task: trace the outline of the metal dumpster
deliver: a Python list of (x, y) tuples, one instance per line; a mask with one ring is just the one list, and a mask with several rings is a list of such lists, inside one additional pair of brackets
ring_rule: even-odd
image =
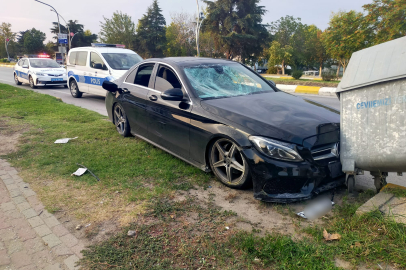
[(388, 172), (397, 172), (399, 176), (406, 171), (406, 37), (405, 37), (356, 52), (352, 56), (344, 76), (337, 89), (337, 94), (341, 101), (341, 159), (343, 171), (347, 174), (347, 185), (350, 192), (353, 188), (355, 183), (355, 176), (369, 170), (374, 178), (374, 183), (378, 191), (385, 185)]

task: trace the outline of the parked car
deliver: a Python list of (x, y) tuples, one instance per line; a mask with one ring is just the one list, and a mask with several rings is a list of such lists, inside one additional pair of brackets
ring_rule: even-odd
[(253, 185), (254, 197), (262, 201), (288, 202), (307, 199), (320, 192), (344, 184), (344, 179), (339, 158), (339, 126), (340, 116), (338, 111), (306, 99), (288, 94), (278, 90), (274, 84), (258, 75), (248, 67), (237, 62), (215, 59), (181, 57), (177, 58), (148, 59), (131, 68), (124, 76), (113, 82), (105, 81), (102, 87), (108, 91), (106, 98), (106, 107), (110, 119), (115, 125), (119, 134), (123, 136), (134, 135), (207, 172), (212, 171), (219, 180), (228, 187), (240, 189)]
[(71, 94), (74, 98), (81, 98), (84, 93), (88, 93), (101, 96), (105, 96), (106, 92), (102, 87), (102, 83), (106, 80), (114, 80), (120, 77), (124, 74), (133, 66), (143, 60), (138, 54), (131, 50), (125, 49), (123, 45), (97, 43), (93, 43), (91, 47), (80, 47), (69, 50), (67, 70), (68, 74), (68, 84)]
[(17, 85), (21, 85), (23, 83), (29, 83), (30, 87), (34, 89), (40, 86), (62, 86), (66, 87), (67, 77), (66, 70), (59, 65), (55, 60), (49, 59), (49, 55), (37, 55), (39, 56), (22, 58), (15, 64), (14, 71), (14, 80)]

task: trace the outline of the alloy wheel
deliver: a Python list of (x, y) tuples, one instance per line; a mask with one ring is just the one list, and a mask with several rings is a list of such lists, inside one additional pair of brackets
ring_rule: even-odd
[(35, 87), (34, 82), (31, 76), (29, 81), (30, 83), (30, 87), (33, 88)]
[(114, 122), (116, 126), (117, 130), (120, 134), (124, 134), (126, 130), (125, 131), (126, 125), (126, 119), (122, 109), (121, 106), (117, 105), (114, 110)]
[(73, 82), (72, 81), (70, 89), (71, 93), (71, 94), (75, 96), (77, 93), (77, 88), (75, 83)]
[(15, 78), (15, 83), (18, 84), (19, 83), (17, 75), (15, 73), (14, 80)]
[(245, 159), (239, 151), (235, 143), (227, 139), (220, 139), (213, 144), (211, 154), (211, 164), (216, 173), (220, 178), (221, 181), (229, 185), (239, 185), (243, 180), (244, 182), (246, 168)]

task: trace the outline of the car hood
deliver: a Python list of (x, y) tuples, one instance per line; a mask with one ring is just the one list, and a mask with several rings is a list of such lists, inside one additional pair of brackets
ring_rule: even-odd
[(61, 74), (66, 73), (66, 69), (62, 68), (36, 68), (34, 69), (33, 70), (33, 71), (46, 73), (47, 74)]
[(207, 111), (239, 125), (252, 135), (258, 135), (268, 137), (301, 145), (305, 139), (317, 135), (339, 129), (340, 116), (338, 111), (333, 109), (309, 100), (282, 92), (272, 92), (245, 96), (208, 100), (203, 100), (200, 105)]

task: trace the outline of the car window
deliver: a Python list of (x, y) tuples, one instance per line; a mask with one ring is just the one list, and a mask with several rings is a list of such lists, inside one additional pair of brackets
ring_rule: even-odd
[(201, 64), (197, 65), (192, 63), (184, 68), (185, 73), (197, 95), (202, 99), (223, 98), (237, 96), (249, 95), (266, 92), (275, 92), (275, 90), (261, 77), (242, 65), (237, 63), (231, 63), (217, 64)]
[(137, 73), (135, 77), (134, 84), (140, 85), (143, 86), (148, 87), (149, 83), (153, 68), (154, 68), (154, 64), (145, 64), (147, 65), (140, 66), (137, 71)]
[(180, 88), (181, 90), (182, 86), (180, 82), (174, 72), (170, 69), (162, 65), (161, 65), (158, 70), (155, 83), (155, 89), (159, 91), (163, 91), (175, 88)]
[(19, 66), (22, 66), (24, 61), (22, 58), (18, 63)]
[(86, 64), (88, 52), (79, 51), (78, 53), (77, 51), (76, 61), (76, 65), (82, 66), (86, 66)]
[(135, 68), (127, 77), (125, 81), (125, 82), (129, 83), (134, 84), (135, 78), (137, 72), (137, 68)]
[(76, 65), (76, 57), (77, 53), (75, 52), (71, 52), (69, 56), (69, 63), (72, 65)]
[(29, 64), (27, 59), (24, 59), (22, 65), (22, 66), (27, 65), (28, 67)]
[(103, 53), (102, 55), (112, 69), (117, 70), (129, 70), (130, 68), (143, 60), (140, 56), (134, 53), (130, 54), (131, 53)]
[(106, 65), (99, 55), (97, 53), (91, 52), (90, 57), (90, 67), (95, 68), (93, 69), (108, 70), (107, 66)]
[(51, 59), (30, 59), (30, 63), (31, 67), (36, 68), (60, 68), (60, 66), (55, 60)]

